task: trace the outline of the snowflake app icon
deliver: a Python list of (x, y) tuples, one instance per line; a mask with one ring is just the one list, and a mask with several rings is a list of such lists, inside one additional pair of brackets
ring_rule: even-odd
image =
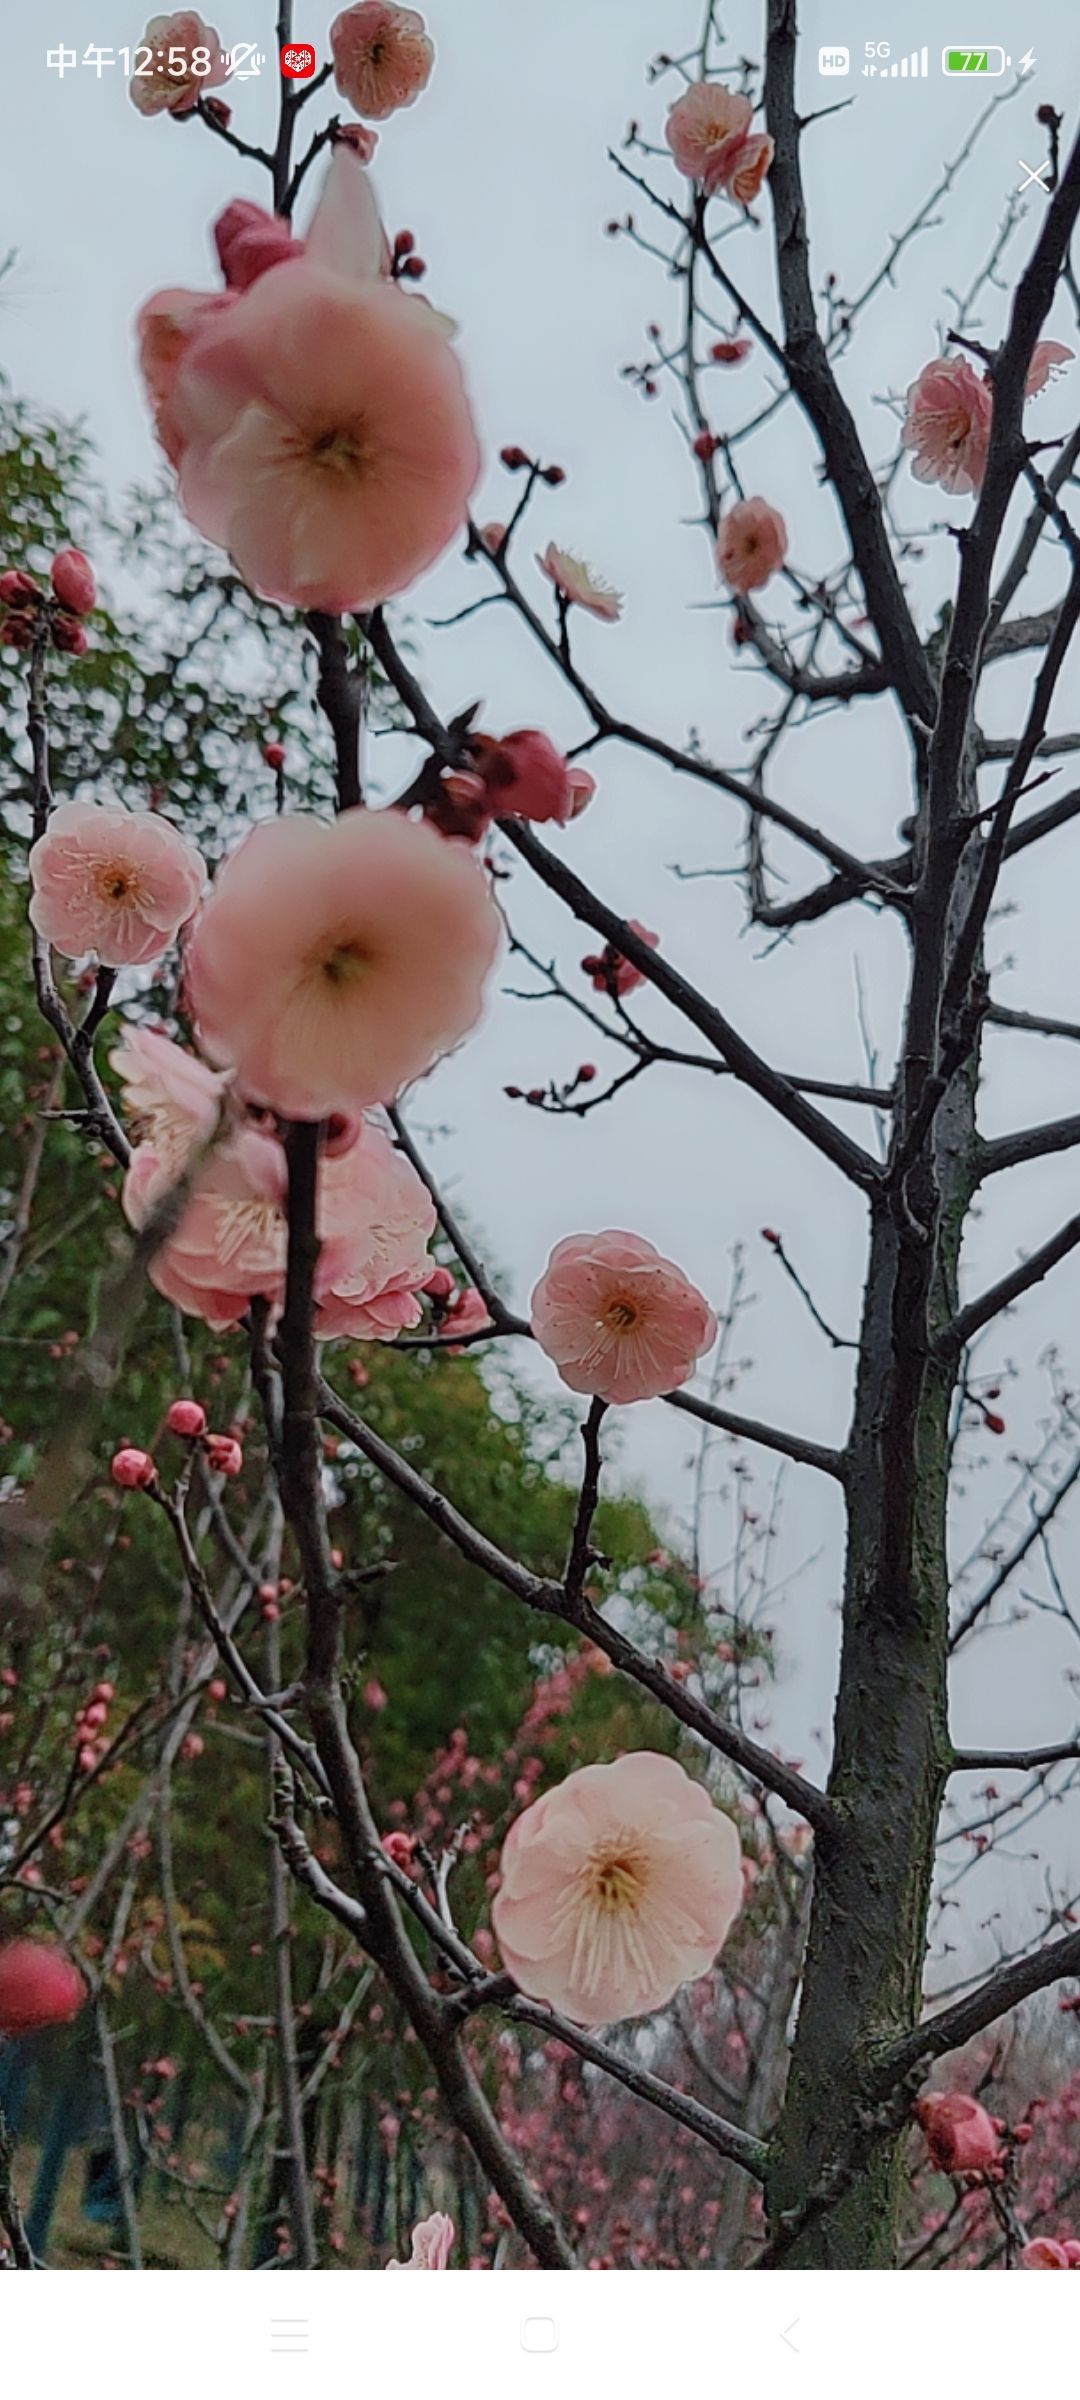
[(316, 54), (312, 45), (292, 43), (283, 47), (281, 51), (281, 70), (283, 77), (294, 80), (304, 80), (313, 76), (316, 70)]

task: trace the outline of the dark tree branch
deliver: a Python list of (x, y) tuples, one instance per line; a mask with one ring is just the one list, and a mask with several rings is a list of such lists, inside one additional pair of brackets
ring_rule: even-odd
[(312, 611), (307, 621), (317, 645), (319, 660), (317, 697), (331, 728), (335, 750), (336, 776), (336, 804), (339, 812), (364, 805), (359, 762), (360, 737), (364, 711), (366, 678), (362, 666), (349, 664), (348, 652), (340, 617)]
[(835, 1829), (834, 1813), (824, 1793), (717, 1714), (683, 1685), (673, 1681), (663, 1661), (648, 1658), (618, 1629), (583, 1600), (571, 1605), (562, 1585), (536, 1575), (500, 1550), (344, 1403), (324, 1381), (318, 1387), (321, 1415), (360, 1450), (469, 1560), (528, 1607), (572, 1625), (620, 1669), (659, 1700), (666, 1709), (758, 1783), (771, 1790), (814, 1826), (820, 1837), (828, 1841)]
[(954, 1651), (982, 1618), (1058, 1512), (1068, 1494), (1080, 1480), (1080, 1449), (1042, 1508), (1034, 1509), (1028, 1526), (1007, 1556), (1001, 1560), (980, 1594), (967, 1607), (949, 1636), (949, 1651)]
[(1075, 1932), (1021, 1959), (1005, 1964), (968, 1996), (928, 2020), (889, 2051), (882, 2063), (880, 2082), (883, 2093), (907, 2080), (914, 2072), (964, 2045), (1026, 1999), (1062, 1979), (1080, 1973), (1080, 1932)]
[(980, 1297), (961, 1310), (940, 1338), (937, 1348), (942, 1355), (954, 1354), (966, 1346), (976, 1332), (1013, 1304), (1030, 1288), (1040, 1281), (1080, 1243), (1080, 1216), (1074, 1216), (1052, 1237)]
[(732, 1412), (683, 1390), (664, 1395), (668, 1404), (738, 1439), (756, 1444), (842, 1481), (847, 1470), (843, 1452), (813, 1440)]
[(956, 1773), (980, 1770), (1031, 1770), (1062, 1762), (1080, 1759), (1080, 1736), (1035, 1749), (999, 1750), (958, 1749), (953, 1752), (951, 1771)]
[(1027, 1012), (1014, 1010), (998, 1004), (992, 1004), (987, 1012), (986, 1022), (1003, 1028), (1062, 1038), (1080, 1042), (1080, 1023), (1036, 1015)]
[(1080, 1115), (1074, 1115), (981, 1142), (977, 1161), (980, 1181), (1013, 1167), (1080, 1145)]

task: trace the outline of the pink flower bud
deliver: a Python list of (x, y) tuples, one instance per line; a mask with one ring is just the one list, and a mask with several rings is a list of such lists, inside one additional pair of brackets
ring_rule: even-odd
[(437, 1266), (422, 1288), (425, 1296), (435, 1302), (442, 1304), (446, 1302), (452, 1297), (455, 1288), (452, 1274), (444, 1266)]
[(590, 1062), (585, 1062), (579, 1068), (576, 1082), (589, 1084), (596, 1078), (597, 1070), (596, 1066)]
[(210, 1432), (204, 1437), (204, 1452), (210, 1469), (230, 1477), (238, 1476), (242, 1472), (244, 1461), (241, 1443), (229, 1435)]
[(83, 1713), (82, 1724), (89, 1731), (95, 1731), (106, 1723), (108, 1712), (107, 1706), (104, 1702), (94, 1701), (89, 1704)]
[(189, 1732), (184, 1738), (181, 1744), (180, 1751), (181, 1758), (186, 1761), (193, 1761), (202, 1755), (205, 1749), (205, 1743), (203, 1737), (196, 1732)]
[(75, 616), (58, 615), (53, 622), (53, 639), (57, 649), (68, 655), (81, 656), (87, 652), (89, 645), (87, 632)]
[(90, 562), (82, 550), (72, 547), (59, 552), (53, 561), (50, 573), (53, 592), (63, 608), (76, 616), (84, 616), (95, 607), (97, 598), (96, 582)]
[(365, 1705), (375, 1713), (381, 1713), (388, 1704), (388, 1696), (384, 1688), (376, 1678), (370, 1678), (363, 1687), (361, 1696)]
[(286, 753), (284, 744), (277, 740), (268, 742), (264, 745), (262, 755), (267, 766), (276, 771), (281, 769), (285, 766)]
[(208, 1697), (216, 1703), (221, 1703), (226, 1699), (228, 1689), (226, 1681), (222, 1678), (215, 1678), (208, 1685)]
[(200, 1403), (191, 1399), (178, 1399), (171, 1404), (167, 1412), (166, 1423), (170, 1431), (181, 1438), (196, 1439), (206, 1431), (207, 1423), (206, 1411)]
[(732, 339), (719, 341), (711, 346), (710, 357), (716, 363), (727, 365), (741, 364), (750, 353), (753, 347), (752, 341), (745, 337), (737, 337)]
[(0, 575), (0, 603), (17, 609), (37, 602), (41, 598), (40, 588), (34, 578), (22, 570), (9, 570)]
[(382, 1849), (390, 1862), (403, 1871), (408, 1872), (412, 1863), (415, 1847), (415, 1837), (401, 1831), (391, 1831), (382, 1837)]
[(500, 452), (501, 463), (510, 471), (517, 472), (527, 469), (531, 462), (527, 453), (518, 445), (511, 445), (504, 446)]
[(351, 122), (339, 128), (336, 140), (350, 149), (358, 156), (363, 164), (368, 164), (373, 156), (379, 138), (374, 129), (357, 122)]
[(946, 2173), (987, 2172), (1000, 2164), (1000, 2140), (992, 2119), (983, 2105), (969, 2095), (954, 2093), (932, 2093), (919, 2102), (914, 2112), (922, 2128), (933, 2164)]
[(706, 430), (702, 430), (694, 439), (693, 446), (694, 453), (701, 461), (709, 462), (721, 446), (717, 436)]
[(118, 1449), (111, 1462), (110, 1472), (115, 1483), (125, 1489), (144, 1489), (150, 1487), (156, 1480), (157, 1471), (152, 1457), (143, 1450), (132, 1447)]

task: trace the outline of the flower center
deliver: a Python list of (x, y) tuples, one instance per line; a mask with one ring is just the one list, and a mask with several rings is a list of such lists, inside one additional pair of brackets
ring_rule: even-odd
[(342, 427), (332, 427), (315, 436), (310, 445), (309, 455), (312, 465), (328, 474), (344, 477), (357, 473), (364, 464), (364, 449), (354, 430)]
[(99, 896), (108, 902), (115, 903), (134, 898), (137, 891), (137, 879), (132, 869), (124, 861), (104, 862), (98, 867), (95, 879)]
[(283, 1230), (284, 1222), (281, 1212), (272, 1201), (253, 1199), (237, 1199), (220, 1202), (217, 1211), (217, 1250), (223, 1264), (228, 1267), (249, 1243), (265, 1248)]
[(335, 946), (319, 960), (320, 971), (327, 982), (335, 989), (349, 988), (362, 981), (369, 963), (366, 954), (354, 943), (343, 941)]
[(592, 1853), (585, 1867), (585, 1883), (590, 1900), (603, 1914), (612, 1915), (625, 1911), (636, 1912), (647, 1888), (646, 1862), (640, 1851), (624, 1836)]
[(605, 1312), (605, 1324), (614, 1331), (624, 1332), (638, 1322), (639, 1311), (630, 1300), (620, 1297), (611, 1302)]

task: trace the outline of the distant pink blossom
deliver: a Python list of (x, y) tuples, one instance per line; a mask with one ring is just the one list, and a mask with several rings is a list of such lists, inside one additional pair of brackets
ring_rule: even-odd
[(144, 965), (161, 956), (198, 905), (207, 878), (201, 855), (164, 819), (151, 813), (136, 814), (118, 806), (74, 800), (62, 803), (52, 813), (45, 831), (30, 850), (31, 920), (37, 930), (68, 959), (95, 954), (102, 965), (112, 967)]
[(644, 1751), (575, 1771), (515, 1820), (504, 1844), (492, 1921), (504, 1962), (518, 1987), (585, 2025), (598, 2025), (644, 2014), (668, 2004), (680, 1986), (708, 1972), (742, 1905), (740, 1841), (734, 1824), (672, 1758)]
[(747, 337), (738, 336), (716, 342), (712, 345), (709, 355), (713, 362), (727, 366), (741, 365), (752, 351), (754, 346), (752, 340)]
[(617, 1231), (569, 1237), (557, 1244), (531, 1299), (532, 1332), (569, 1388), (618, 1404), (659, 1396), (685, 1383), (717, 1337), (717, 1320), (706, 1299), (680, 1270), (641, 1237)]
[(392, 2260), (388, 2262), (388, 2270), (444, 2270), (448, 2268), (455, 2238), (455, 2222), (443, 2212), (436, 2212), (417, 2224), (412, 2233), (412, 2255), (407, 2262)]
[(723, 84), (700, 81), (689, 86), (669, 112), (664, 133), (678, 169), (691, 180), (701, 182), (707, 194), (715, 193), (728, 174), (732, 161), (747, 134), (753, 114), (753, 103), (747, 95), (734, 93)]
[(256, 826), (220, 870), (187, 944), (187, 983), (193, 1011), (210, 1055), (235, 1069), (246, 1096), (287, 1116), (311, 1119), (387, 1101), (472, 1030), (481, 1012), (484, 982), (498, 949), (500, 923), (482, 872), (466, 848), (394, 813), (353, 810), (329, 825), (311, 816), (282, 816)]
[(716, 548), (717, 564), (722, 577), (732, 591), (744, 595), (764, 587), (783, 564), (788, 548), (787, 528), (783, 516), (759, 495), (736, 502), (721, 519)]
[(1071, 349), (1059, 342), (1051, 340), (1037, 342), (1034, 348), (1025, 384), (1025, 398), (1033, 398), (1074, 359), (1075, 354)]
[[(581, 960), (582, 969), (589, 975), (595, 990), (602, 993), (623, 997), (644, 984), (647, 979), (641, 969), (618, 951), (612, 943), (607, 943), (601, 953), (589, 955)], [(630, 929), (650, 949), (659, 948), (659, 936), (634, 918), (626, 920)]]
[(1000, 2139), (988, 2111), (970, 2095), (955, 2093), (932, 2093), (917, 2103), (914, 2112), (920, 2124), (934, 2165), (945, 2172), (955, 2174), (986, 2171), (997, 2166), (1001, 2158)]
[(550, 542), (544, 553), (538, 556), (537, 563), (566, 602), (579, 607), (604, 621), (614, 622), (621, 616), (623, 604), (622, 596), (603, 578), (598, 575), (577, 555)]
[(912, 472), (920, 482), (938, 484), (951, 493), (979, 492), (984, 477), (990, 438), (993, 405), (991, 387), (964, 358), (946, 357), (929, 362), (908, 390), (901, 445), (912, 452)]
[(344, 9), (330, 28), (330, 41), (337, 89), (361, 117), (381, 121), (399, 109), (412, 104), (429, 81), (434, 62), (434, 49), (421, 15), (413, 9), (389, 4), (391, 0), (357, 0), (357, 4)]
[[(129, 94), (137, 110), (146, 117), (162, 113), (182, 114), (192, 109), (202, 94), (227, 82), (230, 70), (218, 34), (195, 10), (184, 10), (156, 15), (148, 23), (139, 48), (150, 52), (149, 72), (131, 77)], [(192, 60), (196, 50), (208, 52), (208, 71), (200, 73)], [(206, 67), (206, 59), (197, 63)]]
[(79, 616), (89, 613), (96, 605), (96, 582), (93, 570), (84, 552), (74, 547), (68, 547), (59, 552), (53, 560), (50, 572), (50, 579), (54, 593), (63, 608)]
[(567, 823), (574, 812), (570, 775), (565, 757), (544, 732), (526, 727), (497, 739), (484, 736), (473, 736), (472, 745), (478, 771), (488, 794), (492, 815), (518, 817), (537, 822)]
[[(1029, 2241), (1021, 2250), (1020, 2257), (1022, 2267), (1029, 2270), (1069, 2270), (1080, 2265), (1080, 2244), (1072, 2242), (1067, 2244), (1041, 2235)], [(1070, 2251), (1075, 2251), (1078, 2255), (1070, 2257)]]

